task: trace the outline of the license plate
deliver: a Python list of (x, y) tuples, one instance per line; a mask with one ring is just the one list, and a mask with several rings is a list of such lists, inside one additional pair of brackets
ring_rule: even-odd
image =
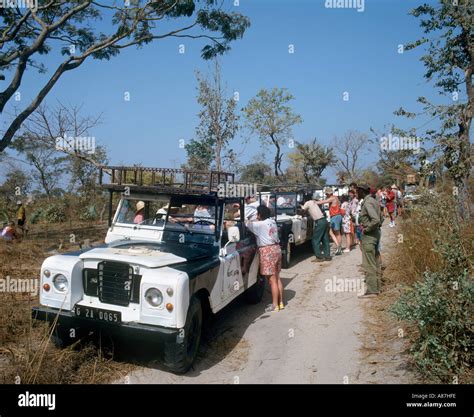
[(75, 315), (78, 317), (94, 320), (102, 322), (113, 323), (121, 323), (121, 312), (105, 310), (96, 308), (81, 306), (75, 306)]

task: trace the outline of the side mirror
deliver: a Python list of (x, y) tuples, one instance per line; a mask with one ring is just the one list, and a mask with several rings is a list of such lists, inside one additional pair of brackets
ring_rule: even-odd
[(236, 226), (231, 226), (233, 227), (229, 227), (227, 231), (228, 233), (228, 242), (233, 243), (238, 243), (240, 240), (240, 229)]

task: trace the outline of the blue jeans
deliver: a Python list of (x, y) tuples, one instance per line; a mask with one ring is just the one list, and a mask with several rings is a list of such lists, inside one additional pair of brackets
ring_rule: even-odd
[(341, 231), (342, 225), (342, 215), (335, 215), (337, 216), (332, 216), (330, 222), (331, 220), (331, 228), (335, 231)]

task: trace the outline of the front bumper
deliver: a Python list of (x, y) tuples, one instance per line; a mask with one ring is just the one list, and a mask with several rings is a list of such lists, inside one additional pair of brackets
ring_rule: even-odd
[(32, 318), (39, 321), (54, 322), (66, 328), (77, 328), (87, 330), (103, 330), (110, 334), (125, 338), (142, 339), (148, 340), (152, 339), (157, 342), (176, 342), (179, 334), (179, 329), (173, 329), (150, 325), (131, 322), (112, 323), (102, 322), (76, 316), (72, 311), (62, 311), (52, 308), (39, 306), (41, 307), (32, 307)]

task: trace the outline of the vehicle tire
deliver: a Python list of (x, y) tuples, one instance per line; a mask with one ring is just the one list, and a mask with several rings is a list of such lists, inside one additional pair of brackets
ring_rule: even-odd
[(289, 235), (287, 239), (286, 240), (285, 245), (282, 251), (282, 269), (286, 269), (290, 268), (291, 264), (293, 250), (294, 248), (293, 239), (293, 235)]
[(193, 364), (199, 348), (200, 343), (203, 317), (201, 301), (196, 297), (192, 297), (190, 303), (185, 324), (183, 337), (171, 342), (165, 342), (164, 358), (165, 366), (171, 371), (178, 374), (183, 374), (187, 372)]
[(247, 303), (252, 304), (258, 304), (262, 299), (264, 294), (265, 286), (265, 278), (259, 274), (257, 276), (257, 282), (250, 287), (245, 293), (245, 298)]

